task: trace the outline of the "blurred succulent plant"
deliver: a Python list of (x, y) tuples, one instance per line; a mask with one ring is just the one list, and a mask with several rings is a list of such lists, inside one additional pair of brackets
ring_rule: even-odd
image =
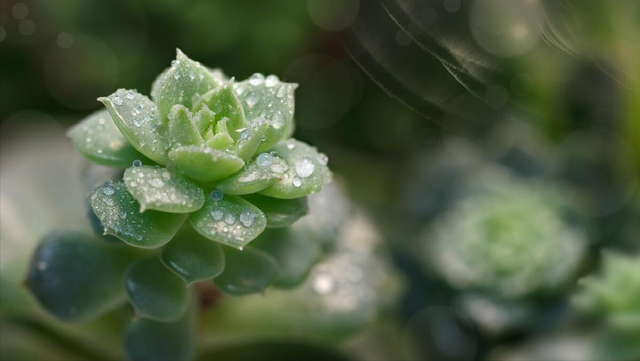
[[(320, 244), (305, 231), (286, 228), (308, 212), (306, 196), (319, 191), (332, 177), (325, 155), (305, 143), (292, 139), (295, 84), (281, 82), (275, 75), (255, 74), (245, 81), (237, 82), (188, 58), (178, 49), (176, 61), (154, 81), (150, 99), (132, 90), (120, 90), (99, 100), (108, 108), (91, 114), (68, 132), (77, 151), (100, 165), (126, 169), (122, 181), (108, 181), (93, 191), (91, 204), (95, 214), (104, 227), (104, 233), (117, 237), (132, 247), (93, 242), (90, 237), (80, 234), (57, 234), (46, 237), (33, 256), (26, 284), (44, 308), (58, 318), (68, 321), (83, 321), (101, 314), (128, 297), (140, 319), (131, 324), (126, 334), (125, 348), (130, 359), (143, 359), (153, 354), (172, 359), (191, 358), (192, 292), (186, 285), (212, 278), (222, 292), (237, 296), (261, 292), (271, 283), (285, 289), (299, 285), (318, 258)], [(184, 336), (153, 350), (148, 349), (147, 339), (159, 340), (181, 328)], [(182, 226), (188, 216), (192, 228)], [(161, 248), (160, 252), (144, 250)]]
[(474, 189), (459, 201), (424, 232), (427, 254), (437, 272), (452, 286), (469, 291), (487, 292), (496, 297), (507, 300), (550, 291), (570, 281), (575, 272), (586, 245), (585, 234), (567, 223), (558, 199), (562, 196), (540, 184), (519, 181), (497, 168), (474, 178)]

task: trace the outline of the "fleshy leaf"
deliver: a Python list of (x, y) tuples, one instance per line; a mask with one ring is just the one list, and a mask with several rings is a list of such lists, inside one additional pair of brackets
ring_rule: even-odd
[(192, 108), (193, 102), (212, 89), (219, 87), (224, 83), (224, 78), (220, 72), (212, 72), (204, 66), (197, 62), (190, 59), (177, 48), (177, 55), (171, 66), (161, 74), (152, 87), (151, 96), (153, 100), (158, 106), (160, 116), (165, 120), (174, 105), (181, 104), (190, 109)]
[(26, 284), (39, 302), (49, 313), (62, 320), (75, 322), (84, 321), (101, 314), (118, 305), (126, 299), (121, 283), (127, 264), (132, 258), (133, 252), (126, 247), (121, 247), (93, 241), (89, 236), (73, 233), (51, 234), (42, 241), (34, 253), (28, 272)]
[(183, 315), (186, 310), (188, 303), (188, 291), (186, 285), (179, 277), (164, 266), (156, 255), (137, 261), (128, 268), (125, 275), (125, 286), (128, 296), (138, 315), (165, 322), (175, 321)]
[(260, 144), (258, 151), (268, 150), (289, 135), (292, 128), (291, 123), (293, 122), (294, 108), (294, 91), (298, 85), (294, 83), (287, 83), (279, 81), (276, 76), (271, 75), (266, 78), (260, 74), (254, 74), (250, 79), (236, 84), (235, 89), (238, 96), (242, 102), (246, 118), (250, 123), (261, 117), (270, 125), (266, 133), (266, 140)]
[(96, 215), (104, 225), (106, 234), (110, 234), (119, 238), (129, 245), (142, 248), (154, 248), (162, 246), (171, 240), (185, 220), (186, 215), (180, 214), (175, 214), (153, 211), (139, 212), (140, 206), (127, 190), (123, 182), (114, 183), (107, 181), (104, 185), (96, 189), (91, 197), (92, 206)]
[(259, 248), (273, 257), (278, 264), (278, 275), (273, 285), (282, 288), (292, 288), (297, 286), (302, 283), (310, 270), (319, 258), (320, 254), (320, 246), (305, 229), (296, 226), (287, 228), (269, 229), (264, 232), (252, 243), (252, 247)]
[(194, 232), (190, 232), (176, 238), (162, 249), (161, 259), (165, 266), (166, 266), (179, 276), (188, 284), (213, 278), (221, 274), (225, 266), (225, 258), (222, 250), (222, 246), (205, 238)]
[(239, 138), (240, 134), (236, 130), (245, 127), (245, 116), (241, 101), (236, 94), (233, 89), (232, 83), (229, 82), (223, 86), (210, 90), (194, 103), (192, 111), (196, 112), (200, 110), (204, 104), (212, 111), (216, 114), (216, 119), (220, 120), (226, 118), (228, 119), (227, 123), (227, 127), (231, 136), (235, 139)]
[(124, 339), (124, 344), (126, 359), (133, 361), (157, 361), (161, 360), (174, 361), (188, 361), (194, 359), (196, 351), (197, 329), (197, 311), (195, 305), (190, 301), (192, 305), (178, 320), (171, 322), (161, 322), (146, 318), (139, 318), (131, 322), (126, 329)]
[(200, 110), (194, 114), (194, 121), (198, 130), (200, 134), (204, 135), (209, 129), (214, 129), (216, 121), (215, 118), (215, 113), (213, 112), (204, 104)]
[(169, 126), (169, 138), (171, 146), (178, 144), (185, 145), (190, 145), (199, 144), (204, 141), (198, 130), (191, 113), (184, 105), (178, 104), (171, 108), (171, 111), (168, 116)]
[(331, 180), (332, 175), (327, 166), (327, 156), (321, 153), (318, 153), (316, 149), (303, 142), (292, 139), (289, 139), (278, 144), (273, 150), (288, 163), (289, 167), (282, 177), (280, 181), (260, 192), (268, 196), (277, 198), (288, 199), (303, 197), (313, 193), (317, 193), (323, 185)]
[(136, 159), (144, 160), (146, 158), (134, 148), (129, 143), (114, 123), (107, 109), (102, 109), (93, 113), (71, 128), (67, 134), (71, 139), (75, 149), (80, 153), (91, 160), (99, 164), (107, 166), (123, 168), (127, 167)]
[(221, 150), (225, 150), (229, 149), (233, 145), (234, 141), (230, 134), (227, 126), (228, 122), (228, 118), (221, 118), (216, 124), (215, 129), (215, 133), (210, 129), (206, 136), (207, 138), (206, 144), (211, 148)]
[(265, 136), (269, 126), (261, 117), (259, 119), (250, 124), (248, 127), (240, 132), (240, 136), (237, 140), (236, 145), (236, 154), (246, 162), (254, 156), (258, 148), (263, 143), (263, 137)]
[(166, 150), (168, 146), (165, 138), (166, 128), (158, 114), (158, 108), (149, 98), (132, 90), (120, 89), (107, 97), (98, 98), (106, 107), (115, 123), (129, 143), (141, 153), (159, 164), (166, 164)]
[(273, 228), (278, 227), (287, 227), (309, 212), (309, 208), (307, 198), (305, 197), (293, 199), (280, 199), (264, 196), (257, 194), (242, 196), (251, 203), (263, 211), (267, 220), (267, 227)]
[(248, 247), (242, 251), (226, 247), (224, 251), (226, 262), (225, 268), (222, 274), (214, 279), (214, 282), (222, 292), (235, 296), (242, 296), (264, 291), (269, 284), (274, 280), (277, 272), (277, 263), (273, 258), (263, 251), (250, 247)]
[(225, 195), (223, 199), (218, 200), (214, 200), (208, 197), (203, 207), (189, 216), (190, 222), (194, 229), (205, 237), (232, 247), (241, 249), (258, 236), (265, 229), (266, 223), (266, 219), (262, 211), (245, 200), (239, 197), (231, 195)]
[(172, 173), (168, 169), (157, 166), (134, 166), (126, 170), (124, 174), (123, 179), (129, 192), (140, 204), (140, 211), (147, 209), (155, 210), (172, 213), (190, 213), (201, 208), (205, 201), (205, 197), (202, 189), (180, 174)]
[[(251, 161), (240, 171), (229, 177), (222, 180), (216, 184), (216, 188), (227, 194), (239, 195), (255, 193), (272, 185), (279, 180), (287, 165), (282, 160), (267, 153), (263, 153), (269, 157), (269, 162), (260, 162), (262, 159), (255, 159)], [(273, 172), (272, 167), (281, 172)]]
[(203, 144), (198, 146), (185, 146), (176, 148), (169, 152), (169, 157), (174, 164), (188, 176), (197, 180), (208, 182), (224, 178), (240, 170), (244, 165), (244, 161), (231, 153), (211, 148)]

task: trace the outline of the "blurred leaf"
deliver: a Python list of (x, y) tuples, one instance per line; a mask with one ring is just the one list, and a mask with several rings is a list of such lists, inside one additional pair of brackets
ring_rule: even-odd
[(197, 234), (187, 234), (178, 237), (164, 247), (161, 254), (161, 259), (164, 264), (183, 279), (188, 284), (213, 278), (221, 274), (225, 267), (225, 260), (222, 246)]
[(71, 128), (67, 134), (71, 139), (75, 149), (84, 156), (99, 164), (107, 166), (122, 168), (128, 167), (135, 159), (146, 160), (146, 158), (134, 148), (129, 143), (117, 127), (106, 109), (102, 109), (93, 113)]
[(123, 177), (123, 180), (129, 192), (140, 204), (141, 210), (149, 209), (172, 213), (189, 213), (200, 209), (204, 203), (205, 197), (202, 189), (188, 180), (180, 174), (172, 173), (168, 170), (164, 168), (148, 166), (134, 166), (126, 170)]
[(259, 209), (240, 197), (230, 195), (226, 195), (222, 200), (214, 200), (209, 197), (202, 208), (189, 216), (190, 222), (194, 229), (205, 237), (215, 241), (232, 247), (241, 249), (254, 239), (265, 229), (266, 223), (266, 219), (263, 213)]
[(104, 225), (106, 233), (114, 235), (130, 245), (143, 248), (154, 248), (162, 246), (171, 240), (185, 220), (186, 215), (180, 214), (173, 214), (149, 210), (140, 214), (140, 205), (128, 192), (123, 182), (112, 183), (109, 181), (102, 186), (96, 189), (91, 197), (92, 206), (96, 215)]
[(283, 174), (281, 180), (272, 186), (259, 193), (276, 198), (289, 199), (303, 197), (313, 193), (319, 192), (322, 186), (331, 180), (332, 175), (327, 166), (328, 160), (326, 156), (307, 144), (293, 139), (289, 139), (280, 143), (272, 149), (289, 165), (287, 170)]
[(277, 265), (275, 260), (265, 252), (251, 247), (248, 247), (241, 251), (226, 247), (224, 250), (226, 266), (222, 274), (214, 279), (214, 282), (222, 292), (235, 296), (243, 296), (264, 291), (269, 284), (274, 280), (277, 272)]
[(244, 161), (236, 156), (221, 150), (213, 149), (202, 144), (198, 146), (193, 145), (180, 147), (176, 148), (169, 152), (169, 157), (174, 164), (188, 176), (200, 181), (209, 182), (227, 177), (241, 169), (244, 165)]
[(286, 227), (291, 225), (301, 217), (305, 215), (309, 212), (307, 197), (304, 197), (292, 199), (280, 199), (268, 197), (257, 194), (244, 195), (243, 198), (244, 198), (264, 212), (267, 220), (267, 227)]
[(280, 82), (275, 75), (271, 75), (266, 78), (260, 74), (254, 74), (250, 79), (240, 82), (235, 85), (235, 90), (242, 103), (245, 112), (246, 118), (250, 123), (254, 122), (261, 117), (270, 125), (266, 133), (266, 140), (259, 146), (258, 151), (268, 150), (279, 142), (287, 137), (293, 120), (295, 102), (294, 101), (294, 91), (299, 85), (292, 83)]
[(136, 311), (137, 315), (164, 322), (171, 322), (177, 320), (186, 312), (188, 295), (187, 288), (184, 282), (175, 274), (162, 264), (158, 257), (154, 255), (148, 258), (140, 260), (132, 264), (127, 270), (125, 276), (125, 284), (127, 293), (130, 300)]
[(120, 304), (124, 299), (124, 290), (121, 283), (126, 266), (133, 256), (131, 249), (94, 242), (89, 236), (73, 233), (51, 234), (45, 237), (34, 253), (27, 275), (26, 284), (41, 305), (50, 313), (60, 319), (70, 322), (84, 321), (97, 316)]
[(149, 158), (160, 164), (165, 164), (167, 159), (166, 150), (168, 146), (164, 137), (166, 130), (164, 125), (158, 114), (157, 106), (147, 97), (132, 90), (120, 89), (107, 97), (98, 98), (106, 107), (115, 123), (122, 133), (133, 147)]

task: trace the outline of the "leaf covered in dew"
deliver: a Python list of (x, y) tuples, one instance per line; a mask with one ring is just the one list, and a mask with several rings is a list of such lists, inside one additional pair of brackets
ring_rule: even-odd
[(301, 284), (310, 270), (320, 257), (320, 245), (305, 228), (292, 226), (294, 227), (266, 229), (252, 244), (252, 247), (258, 248), (272, 256), (276, 261), (278, 265), (278, 272), (276, 280), (274, 282), (274, 286), (281, 288), (292, 288)]
[(135, 309), (137, 315), (160, 321), (167, 322), (175, 321), (183, 315), (186, 310), (188, 303), (188, 291), (186, 285), (179, 277), (164, 266), (158, 257), (154, 256), (139, 260), (130, 265), (125, 274), (125, 286), (128, 297)]
[(86, 235), (75, 233), (63, 233), (59, 234), (51, 234), (44, 238), (33, 255), (27, 274), (26, 285), (41, 305), (55, 317), (68, 322), (78, 322), (91, 319), (121, 304), (125, 299), (122, 279), (128, 263), (133, 257), (132, 249), (98, 242)]
[(325, 154), (320, 153), (313, 147), (303, 142), (292, 139), (287, 139), (271, 149), (288, 164), (288, 168), (283, 174), (280, 181), (260, 192), (262, 194), (275, 198), (290, 199), (303, 197), (313, 193), (318, 193), (324, 184), (330, 182), (332, 178), (332, 174), (327, 165), (328, 159)]
[(185, 145), (202, 144), (204, 140), (199, 132), (197, 124), (188, 108), (181, 104), (176, 104), (171, 109), (171, 111), (168, 116), (169, 141), (171, 146), (178, 144)]
[(309, 212), (307, 197), (291, 199), (281, 199), (269, 197), (257, 194), (242, 196), (244, 198), (257, 207), (264, 213), (267, 219), (267, 227), (271, 228), (286, 227), (291, 225)]
[(242, 296), (262, 292), (269, 286), (275, 278), (277, 273), (277, 263), (270, 255), (258, 249), (251, 247), (247, 247), (241, 251), (226, 247), (224, 249), (226, 265), (222, 274), (215, 278), (214, 282), (221, 291), (232, 296)]
[(168, 169), (157, 166), (134, 166), (126, 170), (124, 174), (123, 179), (128, 191), (140, 204), (141, 210), (148, 209), (171, 213), (189, 213), (197, 210), (202, 207), (205, 201), (205, 197), (202, 189), (182, 175), (175, 173), (171, 173)]
[(256, 159), (252, 160), (238, 172), (229, 177), (222, 180), (216, 183), (216, 188), (222, 191), (226, 194), (241, 195), (256, 193), (276, 183), (281, 177), (288, 167), (286, 163), (281, 159), (268, 153), (262, 153)]
[(170, 68), (166, 69), (158, 78), (153, 85), (151, 93), (151, 97), (158, 107), (160, 117), (165, 120), (171, 111), (172, 107), (177, 104), (182, 104), (187, 108), (191, 109), (195, 101), (212, 89), (222, 86), (225, 81), (223, 74), (218, 71), (212, 71), (199, 63), (190, 59), (178, 49), (176, 51), (177, 55)]
[(217, 88), (210, 90), (194, 103), (193, 110), (195, 112), (199, 111), (205, 105), (209, 109), (216, 114), (217, 121), (227, 118), (227, 127), (231, 136), (234, 140), (239, 138), (240, 134), (236, 130), (244, 128), (246, 124), (244, 111), (240, 100), (233, 89), (233, 84), (229, 82)]
[(106, 107), (115, 123), (129, 143), (141, 153), (159, 164), (165, 164), (167, 159), (167, 151), (168, 145), (165, 137), (166, 127), (159, 116), (157, 106), (147, 97), (132, 90), (120, 89), (107, 97), (98, 98)]
[(261, 118), (252, 122), (247, 128), (242, 130), (239, 137), (236, 142), (235, 147), (236, 154), (246, 162), (253, 157), (265, 138), (269, 125)]
[(184, 232), (187, 234), (181, 234), (164, 247), (161, 254), (161, 259), (165, 266), (167, 267), (179, 276), (188, 284), (214, 278), (222, 272), (225, 266), (225, 260), (221, 245), (217, 243), (205, 238), (194, 232)]
[(71, 139), (75, 149), (84, 156), (97, 163), (106, 166), (124, 168), (128, 166), (136, 159), (145, 159), (145, 157), (133, 147), (122, 134), (106, 109), (102, 109), (95, 112), (88, 116), (69, 130), (67, 134)]
[(247, 201), (237, 196), (229, 195), (224, 195), (219, 191), (214, 191), (212, 197), (208, 197), (203, 207), (189, 216), (190, 222), (194, 229), (205, 237), (212, 240), (232, 247), (241, 249), (263, 232), (266, 226), (266, 219), (262, 211)]
[(169, 157), (172, 162), (176, 166), (188, 176), (194, 179), (205, 182), (209, 182), (225, 178), (238, 171), (245, 165), (244, 161), (235, 155), (221, 150), (213, 149), (203, 144), (199, 145), (194, 145), (179, 147), (174, 149), (169, 153)]
[(197, 319), (198, 313), (194, 303), (189, 299), (190, 306), (186, 312), (178, 319), (171, 322), (162, 322), (142, 317), (134, 320), (126, 327), (124, 338), (124, 343), (125, 353), (128, 360), (137, 361), (175, 360), (188, 361), (194, 359), (196, 353), (197, 339), (197, 328), (198, 324)]
[(265, 76), (256, 72), (247, 80), (236, 83), (235, 90), (242, 103), (247, 121), (251, 123), (258, 119), (263, 118), (269, 126), (266, 132), (265, 139), (259, 146), (258, 151), (264, 151), (269, 149), (282, 140), (287, 138), (290, 134), (292, 127), (295, 103), (294, 98), (294, 91), (299, 84), (282, 82), (274, 75)]
[(187, 215), (167, 213), (150, 210), (141, 213), (139, 204), (127, 190), (124, 183), (107, 181), (103, 186), (97, 188), (91, 196), (91, 201), (94, 212), (104, 226), (106, 234), (110, 234), (119, 238), (129, 245), (142, 248), (157, 248), (169, 242), (177, 232), (185, 219)]

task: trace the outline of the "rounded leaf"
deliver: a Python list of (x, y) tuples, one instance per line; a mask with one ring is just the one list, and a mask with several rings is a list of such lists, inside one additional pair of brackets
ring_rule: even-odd
[(90, 198), (94, 212), (105, 227), (105, 234), (114, 235), (130, 245), (143, 248), (154, 248), (162, 246), (171, 240), (185, 220), (186, 215), (180, 214), (174, 214), (155, 211), (148, 211), (140, 213), (140, 205), (128, 192), (123, 182), (114, 183), (107, 181), (104, 185), (96, 189)]
[(128, 268), (125, 275), (125, 286), (128, 296), (138, 315), (165, 322), (175, 321), (183, 315), (187, 307), (188, 291), (184, 282), (176, 275), (164, 266), (157, 256), (154, 256), (137, 261)]
[(257, 207), (265, 214), (267, 221), (267, 227), (273, 228), (280, 227), (286, 227), (291, 225), (300, 218), (307, 214), (309, 210), (308, 202), (306, 197), (291, 199), (280, 199), (264, 196), (257, 194), (242, 196), (244, 198)]
[(225, 195), (223, 199), (215, 200), (208, 198), (201, 209), (189, 215), (190, 222), (194, 229), (205, 237), (220, 243), (236, 248), (241, 249), (258, 236), (266, 228), (266, 219), (262, 211), (247, 201), (239, 197), (231, 195)]
[(165, 266), (167, 267), (179, 276), (188, 284), (213, 278), (221, 274), (225, 266), (225, 258), (222, 250), (222, 246), (193, 232), (176, 237), (177, 238), (162, 248), (161, 259)]
[(120, 89), (107, 97), (98, 98), (105, 106), (108, 110), (117, 127), (132, 146), (147, 157), (160, 164), (165, 164), (167, 159), (166, 149), (168, 145), (164, 136), (166, 132), (166, 127), (159, 116), (157, 106), (147, 97), (138, 93), (134, 90), (128, 90)]
[(126, 170), (123, 177), (123, 180), (129, 192), (140, 204), (140, 212), (149, 209), (172, 213), (189, 213), (200, 209), (204, 203), (205, 197), (202, 189), (190, 181), (185, 177), (179, 174), (169, 172), (166, 168), (162, 168), (158, 166), (134, 166)]
[(277, 264), (275, 260), (266, 253), (260, 250), (248, 247), (242, 251), (226, 247), (223, 252), (225, 253), (226, 265), (222, 274), (214, 279), (214, 282), (221, 291), (227, 294), (235, 296), (242, 296), (256, 293), (263, 292), (266, 288), (275, 278), (277, 271)]
[(114, 167), (124, 168), (130, 165), (135, 159), (147, 159), (133, 147), (129, 143), (115, 124), (107, 109), (103, 109), (95, 112), (88, 116), (69, 130), (67, 134), (71, 139), (75, 149), (84, 156), (97, 163), (102, 165)]
[(294, 91), (298, 85), (293, 83), (280, 82), (276, 76), (272, 75), (265, 78), (262, 74), (254, 74), (250, 79), (240, 82), (235, 85), (235, 89), (238, 96), (242, 102), (246, 118), (250, 123), (262, 117), (269, 125), (266, 135), (265, 141), (259, 146), (258, 151), (268, 150), (286, 137), (291, 129), (291, 125), (293, 121), (294, 109)]
[(323, 185), (331, 180), (332, 175), (327, 166), (327, 159), (326, 155), (317, 152), (316, 148), (312, 147), (306, 143), (293, 139), (289, 139), (280, 143), (272, 149), (282, 158), (286, 161), (289, 166), (283, 175), (280, 181), (260, 192), (265, 195), (276, 198), (289, 199), (303, 197), (313, 193), (319, 192)]
[(129, 248), (95, 242), (88, 236), (75, 233), (63, 233), (61, 234), (52, 234), (44, 238), (33, 255), (27, 274), (26, 284), (43, 308), (56, 317), (65, 321), (72, 322), (84, 321), (101, 314), (119, 305), (125, 298), (124, 290), (121, 283), (127, 264), (133, 257)]
[[(252, 160), (240, 171), (216, 183), (216, 188), (227, 194), (239, 195), (255, 193), (264, 189), (276, 183), (280, 178), (282, 173), (275, 172), (271, 169), (271, 165), (260, 165), (257, 160)], [(285, 162), (278, 158), (280, 166), (286, 166)]]
[(218, 71), (211, 71), (197, 62), (190, 59), (178, 49), (176, 49), (176, 59), (172, 62), (172, 66), (163, 72), (154, 83), (152, 88), (151, 95), (153, 101), (157, 104), (161, 118), (166, 119), (174, 105), (181, 104), (191, 109), (194, 102), (210, 90), (221, 86), (225, 80), (223, 74)]
[(276, 261), (278, 265), (278, 273), (273, 285), (282, 288), (292, 288), (297, 286), (302, 283), (310, 270), (320, 257), (320, 246), (306, 229), (296, 226), (285, 228), (267, 229), (252, 243), (252, 247), (259, 248), (273, 257)]
[(193, 108), (194, 112), (198, 111), (205, 105), (216, 114), (216, 119), (221, 120), (227, 117), (227, 127), (233, 139), (238, 139), (240, 134), (237, 130), (245, 127), (245, 115), (240, 100), (233, 89), (232, 83), (229, 82), (222, 86), (211, 90), (206, 93), (194, 103)]
[(124, 343), (125, 354), (128, 360), (135, 361), (188, 361), (194, 359), (196, 350), (197, 330), (197, 311), (194, 305), (177, 320), (173, 322), (161, 322), (145, 318), (139, 318), (131, 322), (125, 330)]
[(242, 159), (230, 153), (224, 151), (213, 149), (204, 145), (190, 145), (176, 148), (169, 152), (169, 157), (172, 162), (189, 177), (201, 181), (208, 182), (218, 180), (227, 177), (241, 169), (245, 164)]

